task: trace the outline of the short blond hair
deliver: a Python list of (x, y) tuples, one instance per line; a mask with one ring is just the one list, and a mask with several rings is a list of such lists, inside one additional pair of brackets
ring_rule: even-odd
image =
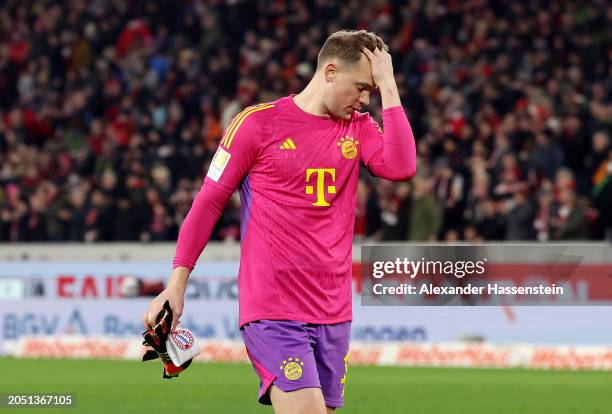
[(326, 40), (318, 55), (317, 70), (321, 67), (323, 63), (333, 58), (337, 58), (343, 62), (351, 65), (359, 61), (364, 47), (372, 51), (376, 48), (382, 50), (389, 51), (388, 47), (379, 36), (374, 33), (363, 30), (356, 31), (352, 30), (343, 30), (331, 34)]

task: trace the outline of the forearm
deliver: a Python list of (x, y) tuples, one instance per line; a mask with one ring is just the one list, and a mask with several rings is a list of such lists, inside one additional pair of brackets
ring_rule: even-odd
[(190, 268), (183, 266), (179, 266), (174, 268), (169, 279), (167, 286), (170, 288), (174, 288), (178, 290), (183, 293), (185, 292), (187, 284), (188, 279), (191, 272)]
[[(209, 240), (217, 220), (220, 216), (227, 201), (231, 195), (231, 192), (225, 191), (212, 185), (204, 184), (193, 203), (191, 208), (182, 225), (178, 237), (175, 256), (173, 263), (173, 276), (179, 282), (188, 277), (189, 273), (194, 266), (199, 256)], [(175, 271), (181, 268), (187, 269), (182, 271)]]
[(383, 178), (395, 181), (401, 181), (410, 179), (416, 173), (416, 146), (414, 136), (408, 120), (401, 105), (383, 109), (382, 117), (383, 119), (383, 147), (373, 158), (368, 166), (369, 170), (375, 175)]
[(394, 78), (391, 78), (386, 81), (380, 85), (378, 85), (381, 94), (382, 106), (383, 110), (397, 106), (401, 106), (401, 102), (398, 89)]

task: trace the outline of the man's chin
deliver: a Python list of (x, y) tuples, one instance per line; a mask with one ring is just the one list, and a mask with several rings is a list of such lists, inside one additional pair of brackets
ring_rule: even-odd
[(342, 120), (351, 120), (355, 111), (351, 109), (347, 110), (346, 109), (341, 111), (330, 114), (332, 118)]

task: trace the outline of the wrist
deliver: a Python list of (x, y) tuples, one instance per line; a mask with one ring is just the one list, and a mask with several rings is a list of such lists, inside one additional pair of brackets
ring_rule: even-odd
[(183, 292), (186, 290), (187, 282), (189, 277), (190, 271), (187, 267), (179, 266), (173, 270), (167, 285), (167, 289)]
[(397, 91), (397, 85), (394, 77), (390, 77), (384, 79), (377, 84), (377, 86), (381, 93), (385, 92), (390, 93)]
[(401, 101), (399, 96), (399, 92), (396, 85), (394, 80), (391, 80), (386, 83), (382, 83), (379, 87), (383, 108), (385, 109), (397, 106), (401, 106)]
[(166, 286), (166, 290), (172, 292), (182, 294), (186, 291), (186, 283), (169, 281), (168, 285)]

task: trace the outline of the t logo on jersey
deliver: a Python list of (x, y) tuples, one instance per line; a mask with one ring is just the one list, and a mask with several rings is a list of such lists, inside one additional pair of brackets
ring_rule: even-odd
[(331, 194), (336, 194), (336, 187), (333, 185), (325, 185), (325, 178), (327, 173), (331, 178), (331, 183), (335, 182), (336, 176), (336, 170), (333, 168), (316, 168), (310, 169), (310, 168), (306, 170), (306, 182), (310, 183), (311, 176), (316, 175), (316, 186), (310, 185), (306, 185), (305, 191), (308, 196), (314, 193), (316, 187), (316, 202), (313, 203), (314, 206), (326, 207), (331, 205), (325, 198), (326, 193)]

